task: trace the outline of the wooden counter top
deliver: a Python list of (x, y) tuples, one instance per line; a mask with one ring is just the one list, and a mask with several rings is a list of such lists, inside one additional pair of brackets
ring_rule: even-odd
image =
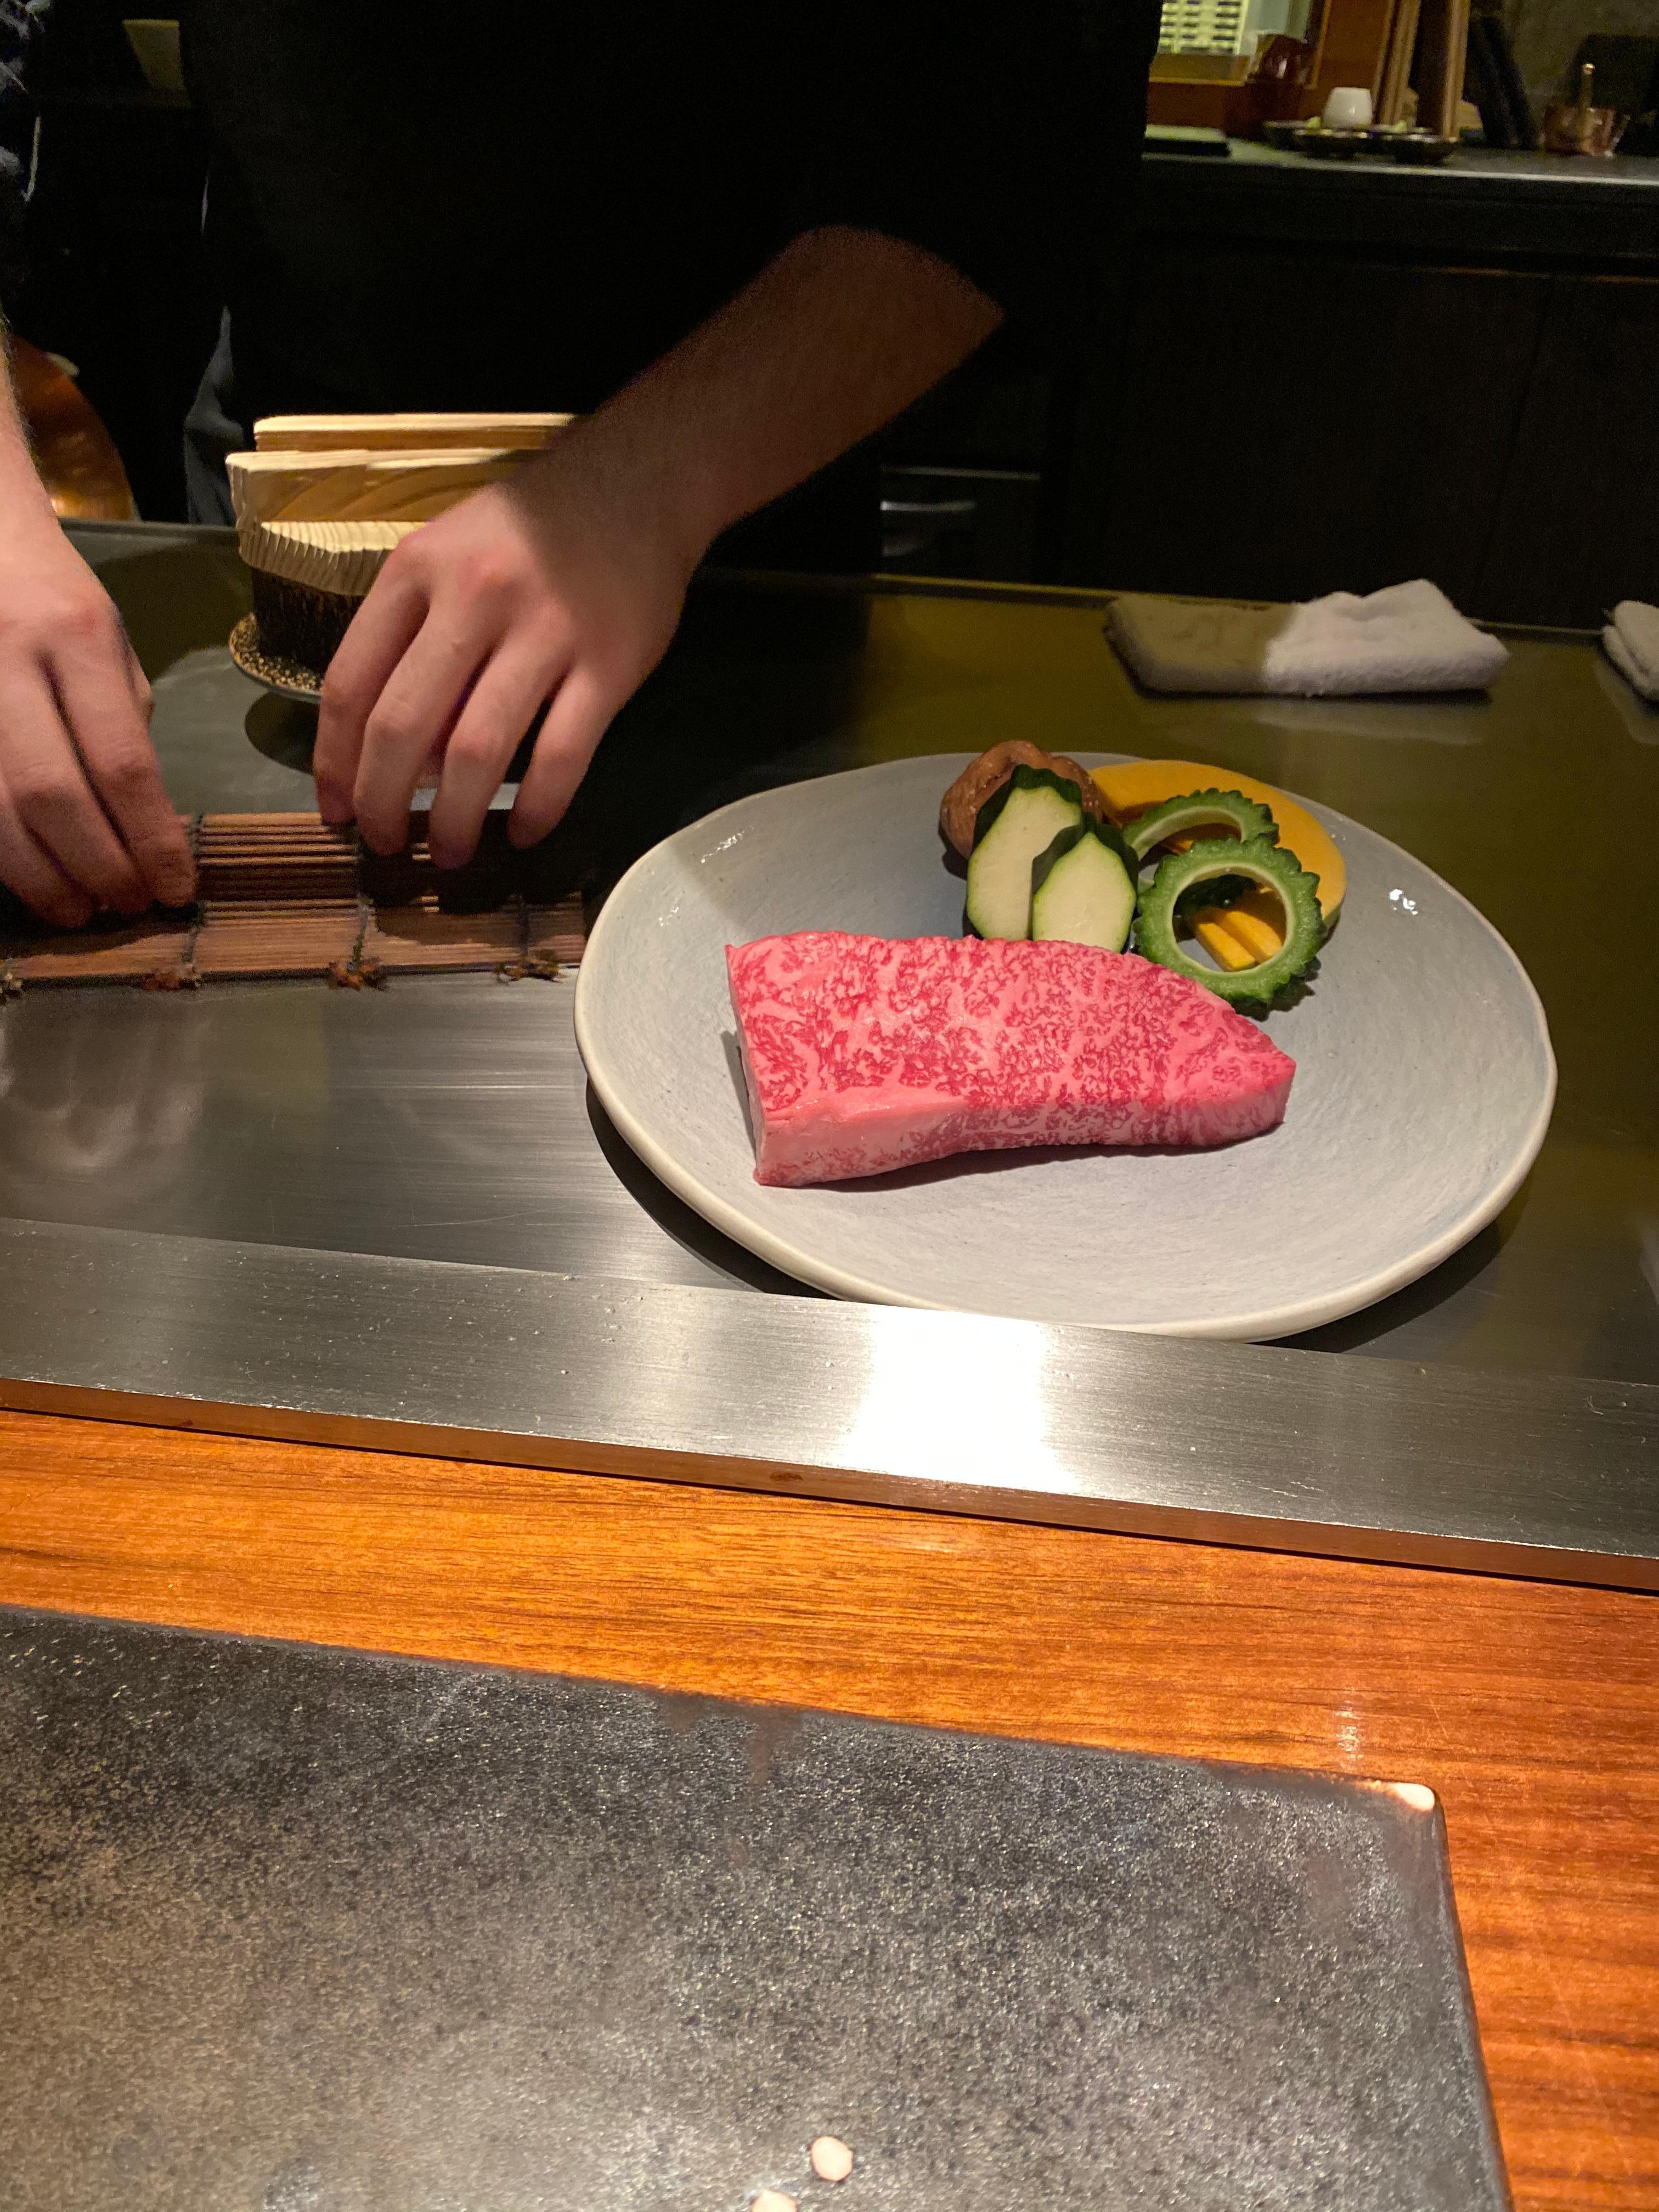
[(1477, 2008), (1516, 2203), (1526, 2212), (1653, 2212), (1659, 2185), (1659, 1604), (1644, 1596), (701, 1490), (0, 1413), (0, 1602), (624, 1680), (689, 1691), (1149, 1751), (1303, 1766), (1428, 1783), (1442, 1795)]

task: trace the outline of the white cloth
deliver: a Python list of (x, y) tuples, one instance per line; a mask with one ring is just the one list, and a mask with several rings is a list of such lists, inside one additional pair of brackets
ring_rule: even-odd
[(1108, 612), (1107, 632), (1143, 685), (1156, 690), (1322, 696), (1453, 691), (1483, 689), (1508, 662), (1507, 648), (1464, 618), (1434, 584), (1421, 579), (1361, 597), (1341, 592), (1316, 601), (1289, 605), (1234, 605), (1124, 593), (1114, 599)]
[(1627, 599), (1613, 608), (1612, 622), (1602, 631), (1603, 644), (1609, 657), (1632, 685), (1644, 699), (1659, 704), (1659, 607)]

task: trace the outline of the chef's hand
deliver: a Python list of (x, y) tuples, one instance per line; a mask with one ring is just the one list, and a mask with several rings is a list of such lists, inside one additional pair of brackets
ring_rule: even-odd
[(313, 764), (320, 811), (329, 822), (356, 820), (368, 845), (383, 854), (404, 848), (415, 788), (436, 773), (428, 848), (438, 866), (458, 866), (470, 857), (515, 749), (541, 708), (548, 708), (509, 817), (508, 837), (519, 848), (534, 844), (561, 819), (611, 720), (660, 658), (672, 635), (702, 543), (684, 541), (647, 482), (643, 487), (595, 424), (566, 432), (558, 445), (507, 483), (483, 489), (410, 535), (389, 556), (326, 672)]
[(194, 872), (187, 840), (165, 791), (148, 732), (152, 695), (114, 608), (91, 570), (70, 545), (37, 483), (19, 481), (0, 503), (0, 879), (45, 918), (64, 927), (79, 927), (100, 908), (137, 914), (155, 901), (182, 905), (193, 896)]
[(329, 820), (356, 818), (374, 850), (398, 850), (407, 836), (409, 803), (429, 758), (442, 757), (429, 843), (440, 866), (465, 860), (515, 747), (544, 702), (550, 703), (508, 825), (514, 843), (531, 844), (561, 818), (610, 720), (659, 659), (673, 632), (693, 568), (722, 528), (785, 492), (884, 425), (985, 340), (1002, 311), (955, 269), (917, 246), (875, 233), (836, 225), (802, 234), (726, 306), (508, 483), (483, 490), (405, 538), (386, 562), (328, 670), (315, 756), (319, 805)]

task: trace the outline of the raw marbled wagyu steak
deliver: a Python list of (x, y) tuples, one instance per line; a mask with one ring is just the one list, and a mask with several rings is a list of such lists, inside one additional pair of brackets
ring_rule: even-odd
[(1259, 1029), (1200, 985), (1141, 958), (1068, 943), (940, 939), (891, 940), (830, 933), (802, 933), (727, 948), (729, 975), (746, 1072), (760, 1183), (793, 1186), (856, 1178), (969, 1151), (1050, 1146), (1212, 1146), (1262, 1133), (1282, 1120), (1295, 1066)]

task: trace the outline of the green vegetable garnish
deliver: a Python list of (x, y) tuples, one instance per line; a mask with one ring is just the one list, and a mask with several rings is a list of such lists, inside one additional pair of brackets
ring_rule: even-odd
[(1030, 937), (1032, 866), (1062, 830), (1080, 825), (1085, 817), (1078, 785), (1048, 770), (1017, 765), (1008, 781), (984, 803), (976, 818), (975, 846), (968, 863), (965, 917), (968, 927), (981, 938), (1023, 940)]
[[(1316, 896), (1318, 878), (1302, 868), (1292, 854), (1263, 836), (1246, 840), (1215, 839), (1197, 842), (1187, 852), (1166, 856), (1140, 894), (1135, 927), (1135, 950), (1146, 957), (1200, 984), (1235, 1005), (1269, 1005), (1280, 990), (1314, 966), (1326, 933)], [(1281, 902), (1285, 915), (1285, 944), (1277, 954), (1255, 966), (1229, 973), (1202, 965), (1181, 949), (1176, 938), (1176, 902), (1197, 884), (1228, 877), (1243, 878), (1273, 892)]]
[(1128, 944), (1137, 903), (1136, 860), (1115, 827), (1088, 818), (1061, 831), (1031, 866), (1030, 938), (1037, 941), (1066, 940), (1119, 953)]
[(1123, 836), (1139, 859), (1144, 859), (1154, 846), (1189, 830), (1224, 822), (1232, 825), (1241, 841), (1260, 838), (1271, 844), (1278, 843), (1279, 829), (1268, 807), (1237, 792), (1212, 789), (1163, 800), (1124, 825)]

